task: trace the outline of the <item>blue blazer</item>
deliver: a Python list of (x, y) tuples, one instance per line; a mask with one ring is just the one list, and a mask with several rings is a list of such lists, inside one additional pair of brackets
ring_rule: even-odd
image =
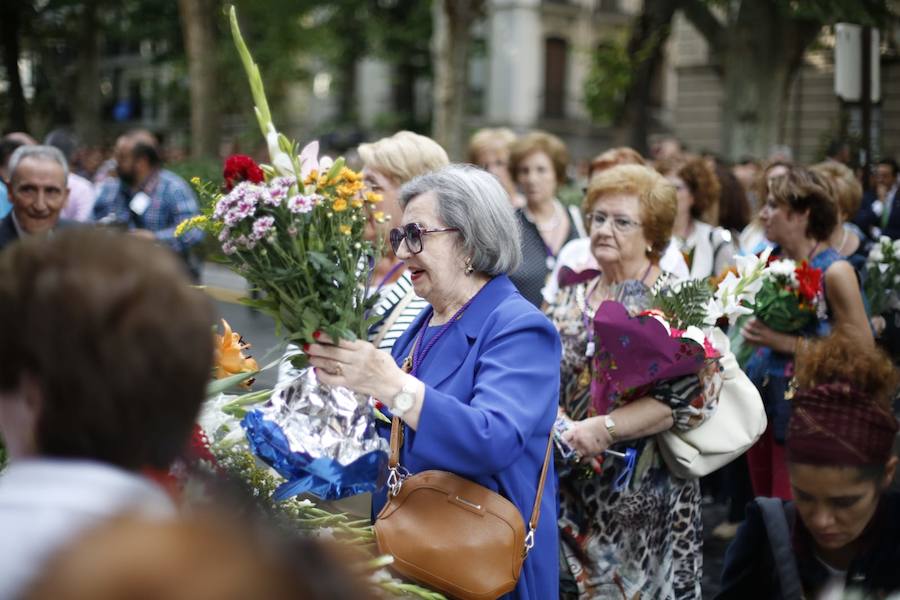
[[(561, 343), (556, 329), (542, 313), (520, 295), (507, 276), (501, 275), (488, 282), (461, 316), (438, 341), (419, 366), (417, 376), (427, 385), (417, 432), (406, 426), (400, 463), (413, 473), (431, 469), (450, 471), (502, 494), (518, 507), (526, 524), (531, 514), (549, 435), (557, 413), (560, 378)], [(551, 456), (534, 546), (525, 561), (517, 587), (507, 598), (543, 600), (558, 597), (558, 576), (557, 481)], [(423, 311), (392, 349), (398, 364), (410, 353), (415, 337), (432, 312), (430, 308)], [(385, 489), (372, 498), (376, 516), (386, 501)], [(381, 434), (389, 438), (389, 428), (382, 427)]]

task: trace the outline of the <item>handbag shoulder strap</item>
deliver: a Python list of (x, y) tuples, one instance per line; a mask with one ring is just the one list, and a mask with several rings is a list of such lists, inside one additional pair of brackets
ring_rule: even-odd
[[(525, 555), (530, 550), (534, 543), (534, 532), (539, 521), (541, 501), (550, 463), (553, 436), (551, 431), (548, 441), (533, 508), (529, 522), (529, 527), (525, 542)], [(400, 419), (395, 416), (392, 418), (390, 444), (389, 468), (394, 469), (399, 466), (399, 454), (403, 441), (403, 428)]]
[(785, 513), (785, 508), (780, 498), (756, 498), (755, 502), (760, 508), (777, 572), (782, 600), (799, 600), (802, 596), (802, 587), (791, 542), (789, 525)]

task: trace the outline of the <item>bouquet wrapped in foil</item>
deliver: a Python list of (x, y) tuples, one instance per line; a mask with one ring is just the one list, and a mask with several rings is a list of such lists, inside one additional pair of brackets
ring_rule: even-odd
[(311, 493), (324, 500), (333, 500), (375, 490), (382, 486), (387, 472), (387, 442), (376, 433), (368, 399), (345, 388), (328, 386), (317, 381), (313, 368), (301, 369), (296, 378), (278, 385), (265, 405), (248, 413), (241, 422), (253, 453), (273, 468), (287, 480), (276, 490), (275, 499), (281, 500), (303, 493)]
[[(367, 312), (378, 298), (367, 293), (368, 269), (360, 269), (377, 251), (364, 237), (370, 212), (377, 221), (380, 211), (373, 211), (381, 196), (363, 191), (362, 174), (346, 167), (342, 158), (319, 157), (317, 141), (302, 146), (277, 131), (272, 119), (259, 71), (241, 35), (234, 7), (230, 8), (230, 24), (235, 43), (248, 76), (259, 127), (268, 145), (271, 164), (256, 165), (248, 156), (232, 156), (225, 165), (225, 188), (212, 183), (194, 182), (204, 202), (202, 214), (179, 225), (176, 235), (197, 227), (219, 242), (222, 261), (240, 273), (258, 295), (244, 303), (272, 317), (286, 341), (300, 345), (314, 342), (314, 331), (326, 332), (332, 339), (365, 339), (369, 325)], [(264, 407), (248, 413), (241, 422), (253, 452), (288, 480), (275, 494), (280, 500), (306, 491), (325, 499), (334, 499), (377, 489), (386, 471), (386, 443), (376, 436), (369, 401), (345, 389), (321, 385), (310, 368), (291, 381), (277, 387)], [(293, 365), (304, 366), (305, 355), (294, 356)]]

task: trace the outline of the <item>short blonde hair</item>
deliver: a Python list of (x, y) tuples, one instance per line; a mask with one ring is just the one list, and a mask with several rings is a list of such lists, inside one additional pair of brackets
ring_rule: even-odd
[(472, 164), (478, 164), (478, 158), (480, 154), (488, 150), (498, 148), (503, 149), (509, 152), (511, 145), (516, 141), (517, 137), (515, 133), (509, 128), (482, 128), (475, 132), (469, 140), (468, 153), (468, 162)]
[(542, 131), (534, 131), (518, 139), (511, 145), (509, 170), (512, 177), (515, 182), (519, 164), (532, 154), (538, 152), (543, 152), (549, 157), (553, 165), (558, 185), (563, 185), (566, 181), (566, 170), (569, 160), (569, 155), (565, 143), (555, 135)]
[(440, 169), (450, 164), (449, 158), (445, 150), (432, 139), (409, 131), (402, 131), (372, 143), (364, 143), (359, 146), (358, 152), (366, 168), (375, 170), (392, 179), (399, 185), (404, 183), (420, 175)]
[(844, 220), (852, 218), (859, 209), (863, 194), (862, 186), (855, 176), (852, 170), (845, 165), (835, 161), (826, 161), (812, 166), (810, 170), (822, 176), (828, 186)]
[(644, 165), (619, 165), (595, 174), (591, 180), (582, 207), (583, 212), (587, 218), (597, 200), (608, 196), (632, 194), (637, 196), (643, 233), (650, 245), (647, 255), (653, 263), (657, 263), (670, 241), (677, 210), (676, 188), (656, 171)]

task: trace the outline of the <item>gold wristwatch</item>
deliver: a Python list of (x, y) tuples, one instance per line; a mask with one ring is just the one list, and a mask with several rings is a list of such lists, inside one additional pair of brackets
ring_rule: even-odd
[(616, 425), (613, 419), (607, 414), (604, 419), (604, 424), (612, 442), (616, 442), (617, 438), (616, 431)]

